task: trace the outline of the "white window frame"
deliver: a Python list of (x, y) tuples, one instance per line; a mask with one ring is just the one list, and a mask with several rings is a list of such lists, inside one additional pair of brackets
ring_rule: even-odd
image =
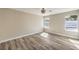
[(49, 22), (47, 22), (48, 24), (47, 23), (48, 26), (45, 25), (45, 20), (50, 21), (50, 18), (46, 17), (45, 19), (44, 17), (43, 24), (44, 29), (45, 28), (49, 28)]
[[(79, 20), (78, 22), (79, 16), (76, 21), (71, 21), (71, 20), (67, 22), (66, 18), (65, 21), (65, 31), (74, 32), (78, 32), (79, 28), (78, 30), (79, 26)], [(76, 29), (72, 29), (74, 30), (66, 28), (68, 26), (66, 25), (70, 25), (66, 23), (71, 22), (72, 23), (73, 22), (74, 23), (78, 23), (76, 25)], [(70, 16), (65, 16), (68, 17)], [(72, 25), (71, 27), (73, 27)], [(78, 15), (77, 14), (77, 16), (78, 16)]]

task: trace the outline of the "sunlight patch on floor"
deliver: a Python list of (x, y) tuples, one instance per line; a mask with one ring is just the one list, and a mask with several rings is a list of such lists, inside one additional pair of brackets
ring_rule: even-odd
[(48, 38), (48, 33), (42, 32), (44, 33), (39, 34), (42, 36)]
[(50, 44), (49, 35), (48, 33), (44, 32), (39, 35), (45, 38), (43, 40), (48, 43)]
[(78, 48), (79, 48), (79, 41), (77, 40), (68, 39)]

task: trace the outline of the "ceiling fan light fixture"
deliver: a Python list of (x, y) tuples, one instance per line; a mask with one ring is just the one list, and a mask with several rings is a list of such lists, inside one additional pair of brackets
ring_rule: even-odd
[(42, 8), (41, 13), (44, 14), (45, 14), (46, 11), (45, 8)]

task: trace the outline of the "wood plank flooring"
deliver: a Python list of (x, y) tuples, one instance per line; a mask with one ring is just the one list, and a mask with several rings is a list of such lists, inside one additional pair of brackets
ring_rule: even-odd
[(45, 33), (39, 33), (37, 34), (32, 35), (28, 36), (27, 36), (20, 38), (9, 41), (2, 43), (0, 43), (0, 50), (78, 50), (79, 48), (79, 41), (74, 39), (69, 38), (57, 35)]

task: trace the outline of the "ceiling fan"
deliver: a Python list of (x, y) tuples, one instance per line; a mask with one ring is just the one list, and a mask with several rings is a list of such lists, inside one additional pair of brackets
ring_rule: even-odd
[(41, 11), (42, 14), (45, 14), (46, 11), (45, 8), (42, 8)]
[(43, 15), (47, 12), (45, 11), (52, 12), (52, 10), (48, 9), (46, 10), (44, 7), (43, 9), (42, 7), (41, 12)]

